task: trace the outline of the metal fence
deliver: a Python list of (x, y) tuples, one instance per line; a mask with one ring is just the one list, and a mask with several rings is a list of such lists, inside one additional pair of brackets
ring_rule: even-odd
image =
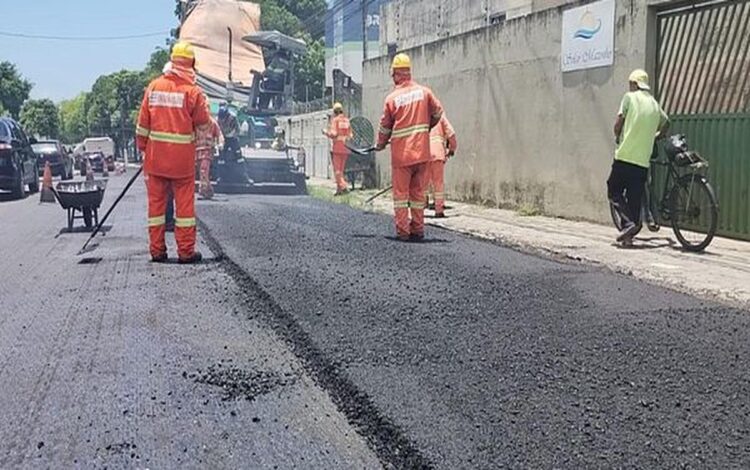
[(662, 104), (672, 120), (672, 132), (685, 134), (691, 147), (710, 162), (709, 180), (716, 191), (720, 207), (719, 234), (750, 240), (750, 0), (736, 0), (721, 2), (695, 2), (687, 7), (658, 13), (657, 93)]

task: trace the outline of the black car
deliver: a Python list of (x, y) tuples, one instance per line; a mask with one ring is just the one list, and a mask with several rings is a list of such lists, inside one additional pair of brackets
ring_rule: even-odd
[(0, 190), (11, 192), (14, 197), (21, 198), (25, 197), (27, 184), (31, 194), (39, 191), (38, 166), (37, 159), (31, 145), (37, 141), (33, 138), (29, 139), (19, 123), (9, 118), (0, 118)]
[(74, 174), (74, 160), (65, 150), (60, 142), (56, 140), (46, 140), (32, 144), (32, 148), (37, 156), (40, 173), (44, 171), (45, 164), (49, 162), (53, 176), (59, 176), (64, 180), (69, 180), (73, 178)]

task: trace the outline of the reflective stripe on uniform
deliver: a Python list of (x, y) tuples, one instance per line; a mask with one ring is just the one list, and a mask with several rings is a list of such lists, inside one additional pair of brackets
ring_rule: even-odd
[(167, 216), (163, 215), (161, 216), (149, 217), (148, 220), (148, 226), (151, 227), (156, 227), (164, 225), (166, 225), (166, 217)]
[(176, 217), (175, 220), (175, 227), (184, 228), (188, 228), (196, 226), (196, 219), (195, 217), (189, 218), (184, 218)]
[(411, 201), (408, 203), (410, 208), (415, 209), (424, 209), (426, 205), (424, 201)]
[(181, 144), (190, 144), (194, 142), (194, 138), (193, 134), (185, 134), (171, 133), (151, 131), (148, 136), (151, 140), (161, 142)]
[(421, 133), (428, 133), (430, 130), (429, 125), (425, 124), (420, 124), (422, 125), (417, 125), (397, 130), (394, 131), (392, 137), (395, 138), (400, 138), (407, 137)]
[(399, 209), (405, 208), (409, 208), (409, 202), (407, 201), (394, 201), (393, 204), (394, 208)]
[(437, 199), (443, 199), (445, 195), (444, 193), (435, 193), (434, 196)]
[(433, 142), (443, 143), (446, 141), (440, 136), (431, 136), (430, 140)]
[(150, 133), (150, 130), (146, 128), (139, 126), (137, 126), (136, 130), (136, 134), (143, 137), (148, 137)]

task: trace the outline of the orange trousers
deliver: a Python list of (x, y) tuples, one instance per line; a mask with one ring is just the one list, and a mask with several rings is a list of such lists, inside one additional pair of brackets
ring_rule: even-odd
[(200, 195), (207, 199), (212, 198), (214, 194), (213, 189), (211, 185), (210, 176), (211, 158), (202, 158), (199, 160), (200, 164), (200, 184), (199, 191)]
[(165, 241), (166, 227), (166, 215), (167, 199), (170, 188), (174, 195), (176, 212), (175, 217), (175, 238), (178, 249), (178, 255), (180, 259), (188, 259), (194, 254), (196, 241), (196, 224), (194, 190), (194, 176), (178, 179), (170, 179), (146, 174), (146, 184), (148, 196), (148, 220), (151, 257), (157, 257), (166, 253), (167, 249)]
[(335, 178), (338, 191), (342, 191), (348, 189), (348, 184), (344, 176), (345, 169), (349, 154), (345, 153), (332, 153), (332, 160)]
[(444, 213), (445, 205), (444, 180), (445, 162), (444, 160), (434, 160), (429, 163), (429, 192), (431, 193), (435, 203), (435, 210), (436, 214)]
[[(422, 163), (414, 165), (392, 169), (393, 197), (396, 227), (397, 235), (401, 238), (406, 238), (410, 236), (424, 236), (425, 187), (429, 180), (428, 163)], [(411, 211), (411, 221), (409, 216)]]

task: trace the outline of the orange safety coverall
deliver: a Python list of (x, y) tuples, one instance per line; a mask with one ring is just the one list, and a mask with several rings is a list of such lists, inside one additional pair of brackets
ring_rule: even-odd
[(205, 96), (195, 83), (195, 75), (190, 67), (173, 60), (172, 71), (153, 80), (146, 89), (140, 111), (136, 131), (138, 149), (145, 153), (144, 168), (148, 198), (148, 220), (151, 256), (156, 257), (166, 254), (165, 233), (167, 195), (170, 190), (174, 193), (176, 206), (175, 233), (179, 258), (187, 260), (195, 253), (196, 231), (194, 188), (196, 149), (194, 138), (195, 127), (209, 123), (210, 117)]
[(333, 141), (332, 152), (332, 160), (337, 188), (338, 191), (347, 190), (348, 184), (344, 176), (345, 167), (350, 154), (344, 143), (352, 136), (352, 132), (349, 119), (344, 114), (340, 114), (333, 117), (327, 135)]
[(210, 179), (210, 168), (215, 147), (218, 145), (222, 138), (222, 134), (218, 124), (212, 117), (208, 125), (200, 126), (196, 127), (196, 157), (200, 166), (200, 182), (199, 193), (205, 198), (209, 198), (213, 197), (213, 190)]
[[(430, 89), (408, 79), (396, 85), (396, 89), (387, 97), (379, 127), (378, 142), (379, 146), (385, 145), (390, 140), (391, 152), (393, 195), (396, 228), (398, 237), (405, 240), (411, 236), (424, 237), (425, 187), (428, 181), (428, 164), (431, 160), (429, 131), (439, 120), (444, 112), (442, 106)], [(411, 222), (408, 218), (411, 210)]]
[(443, 214), (445, 206), (444, 179), (444, 172), (446, 160), (450, 151), (451, 156), (457, 150), (457, 140), (454, 128), (444, 114), (437, 125), (433, 127), (430, 133), (430, 147), (432, 160), (429, 164), (430, 186), (434, 197), (436, 214)]

